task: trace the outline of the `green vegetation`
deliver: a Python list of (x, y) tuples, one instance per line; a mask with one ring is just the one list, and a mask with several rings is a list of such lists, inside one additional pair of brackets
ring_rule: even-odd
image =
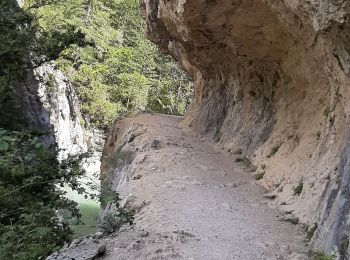
[(33, 33), (33, 30), (31, 25), (32, 17), (17, 6), (17, 2), (14, 0), (4, 0), (0, 2), (0, 85), (0, 127), (6, 127), (10, 129), (14, 129), (17, 128), (24, 123), (19, 102), (16, 97), (16, 93), (15, 89), (17, 80), (23, 78), (24, 70), (24, 58), (29, 51), (28, 43)]
[(252, 166), (252, 164), (250, 160), (246, 157), (239, 157), (235, 159), (235, 162), (240, 163), (244, 164), (242, 165), (248, 168)]
[(309, 241), (313, 238), (314, 234), (316, 231), (318, 227), (318, 225), (316, 222), (313, 226), (308, 228), (307, 233), (307, 238)]
[(282, 219), (282, 221), (290, 223), (294, 225), (300, 224), (299, 223), (299, 218), (293, 217), (290, 218)]
[(38, 0), (31, 0), (26, 3), (31, 12), (37, 19), (41, 50), (50, 60), (55, 60), (60, 69), (69, 77), (76, 87), (79, 96), (82, 102), (82, 110), (94, 125), (100, 127), (108, 126), (118, 114), (131, 114), (146, 110), (154, 112), (173, 114), (183, 114), (191, 100), (192, 84), (188, 78), (169, 57), (160, 54), (156, 46), (145, 39), (143, 29), (144, 25), (139, 13), (138, 1), (132, 0), (78, 0), (56, 1), (55, 4), (47, 5), (37, 8), (29, 8)]
[(25, 124), (22, 114), (21, 98), (18, 92), (18, 83), (26, 77), (26, 71), (47, 61), (54, 61), (58, 66), (74, 84), (81, 100), (82, 109), (86, 117), (97, 127), (107, 127), (115, 117), (121, 114), (132, 114), (141, 111), (147, 111), (180, 115), (184, 113), (192, 98), (192, 83), (187, 76), (170, 57), (160, 54), (156, 46), (144, 38), (144, 25), (138, 11), (138, 0), (66, 0), (27, 0), (23, 9), (19, 8), (15, 0), (5, 0), (0, 3), (0, 112), (1, 126), (18, 128), (18, 123)]
[(278, 144), (274, 146), (273, 146), (270, 152), (267, 156), (267, 158), (270, 158), (274, 156), (279, 150), (282, 144)]
[(64, 210), (69, 211), (72, 216), (76, 217), (80, 216), (75, 203), (63, 197), (64, 193), (58, 186), (69, 183), (72, 188), (77, 189), (81, 188), (76, 178), (84, 173), (79, 166), (82, 157), (70, 158), (60, 163), (57, 159), (57, 153), (54, 148), (46, 149), (37, 136), (16, 132), (11, 132), (0, 128), (0, 209), (0, 259), (37, 259), (59, 248), (66, 241), (70, 240), (73, 234), (68, 224), (60, 219), (60, 214), (56, 213)]
[(114, 197), (112, 201), (108, 202), (115, 206), (116, 210), (107, 213), (107, 215), (103, 218), (101, 224), (100, 222), (99, 226), (103, 231), (105, 233), (110, 234), (120, 229), (122, 225), (128, 223), (132, 225), (134, 220), (133, 215), (129, 212), (121, 207), (119, 201), (120, 203), (120, 198), (118, 193), (113, 193)]
[(257, 173), (255, 176), (255, 180), (260, 180), (264, 178), (265, 172), (260, 172), (262, 173)]
[(300, 182), (294, 189), (294, 195), (300, 195), (303, 189), (303, 182)]
[(239, 157), (235, 159), (235, 162), (240, 163), (246, 168), (250, 168), (252, 165), (250, 160), (246, 157)]
[(349, 247), (349, 238), (346, 236), (342, 239), (341, 244), (339, 248), (340, 259), (343, 260), (347, 259), (347, 251)]
[(24, 98), (21, 94), (20, 83), (26, 79), (30, 66), (29, 53), (33, 54), (39, 52), (39, 44), (35, 36), (36, 30), (35, 20), (33, 16), (17, 6), (17, 2), (13, 0), (0, 1), (0, 128), (0, 151), (0, 259), (41, 259), (58, 248), (71, 239), (73, 233), (69, 225), (60, 219), (60, 212), (67, 211), (74, 217), (81, 217), (75, 203), (63, 197), (64, 193), (58, 186), (68, 183), (73, 189), (80, 189), (76, 178), (83, 173), (80, 167), (80, 157), (73, 157), (59, 163), (57, 159), (57, 151), (54, 147), (48, 148), (41, 143), (41, 133), (29, 133), (26, 129), (26, 123), (22, 103)]
[(237, 157), (234, 161), (234, 162), (239, 163), (245, 168), (246, 168), (247, 171), (251, 172), (255, 172), (257, 169), (257, 167), (253, 165), (251, 161), (250, 162), (249, 158), (245, 157)]
[(323, 112), (323, 115), (326, 117), (328, 117), (330, 113), (330, 108), (328, 105)]
[(239, 157), (235, 159), (235, 162), (244, 162), (245, 160), (245, 158), (241, 157)]
[(331, 255), (327, 255), (323, 253), (312, 253), (312, 255), (311, 259), (314, 260), (331, 260), (335, 259), (335, 257)]
[[(83, 155), (69, 158), (58, 163), (56, 148), (45, 148), (37, 135), (0, 129), (0, 205), (1, 209), (0, 216), (0, 259), (40, 259), (58, 249), (66, 242), (71, 240), (76, 232), (75, 236), (84, 234), (88, 231), (94, 229), (94, 218), (97, 208), (93, 209), (89, 207), (82, 209), (90, 213), (80, 220), (81, 215), (76, 203), (68, 199), (64, 196), (66, 192), (60, 188), (66, 185), (82, 194), (86, 193), (78, 178), (85, 173), (80, 166)], [(117, 210), (113, 216), (115, 221), (109, 220), (109, 232), (114, 231), (125, 223), (132, 223), (133, 217), (129, 212), (121, 208), (119, 204), (119, 195), (113, 197), (113, 202)], [(73, 221), (80, 223), (84, 220), (84, 225), (71, 227)], [(95, 193), (90, 195), (95, 198)]]

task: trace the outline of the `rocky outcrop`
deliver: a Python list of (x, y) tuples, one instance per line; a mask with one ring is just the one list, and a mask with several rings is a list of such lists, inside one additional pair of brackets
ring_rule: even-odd
[(35, 68), (30, 67), (26, 70), (22, 80), (18, 81), (15, 89), (23, 115), (23, 120), (27, 128), (31, 131), (36, 131), (44, 134), (43, 140), (47, 146), (56, 144), (59, 151), (58, 155), (60, 160), (67, 158), (70, 155), (87, 152), (90, 148), (94, 150), (103, 145), (100, 136), (102, 134), (95, 130), (90, 126), (81, 113), (79, 101), (73, 86), (65, 75), (52, 63), (45, 63), (40, 66)]
[(49, 121), (53, 128), (55, 139), (59, 150), (59, 159), (65, 159), (69, 155), (74, 155), (80, 153), (88, 152), (88, 135), (81, 123), (85, 122), (80, 112), (78, 100), (73, 87), (63, 73), (50, 64), (45, 64), (35, 69), (35, 75), (38, 81), (38, 96), (45, 109), (49, 115)]
[[(55, 143), (55, 139), (52, 127), (50, 120), (50, 113), (46, 109), (41, 100), (38, 93), (39, 86), (39, 82), (37, 77), (31, 65), (27, 65), (29, 66), (25, 69), (24, 69), (22, 73), (22, 77), (14, 83), (14, 94), (15, 98), (16, 106), (12, 108), (13, 117), (9, 116), (9, 120), (19, 121), (21, 125), (23, 124), (28, 131), (36, 132), (40, 133), (43, 143), (47, 146), (53, 145)], [(13, 114), (13, 111), (18, 112)], [(20, 118), (19, 120), (16, 118)], [(10, 123), (4, 122), (8, 124)]]
[(350, 2), (339, 0), (305, 1), (299, 0), (246, 0), (143, 0), (141, 4), (142, 14), (146, 20), (148, 37), (164, 50), (182, 63), (183, 67), (195, 80), (195, 99), (185, 122), (201, 134), (214, 136), (218, 146), (230, 152), (237, 152), (250, 159), (264, 177), (261, 182), (276, 197), (275, 204), (284, 210), (291, 211), (304, 223), (312, 228), (318, 225), (312, 240), (315, 250), (330, 253), (336, 252), (339, 259), (348, 259), (349, 255), (350, 162), (349, 131), (350, 107), (349, 103), (350, 65), (349, 47), (350, 39)]
[[(45, 63), (38, 67), (34, 68), (30, 66), (24, 72), (23, 79), (16, 82), (16, 98), (20, 104), (20, 108), (23, 113), (22, 117), (28, 130), (41, 133), (41, 139), (46, 146), (56, 145), (58, 150), (58, 159), (63, 160), (71, 156), (88, 153), (87, 158), (83, 161), (82, 166), (86, 171), (86, 175), (79, 180), (82, 183), (90, 183), (93, 179), (97, 184), (100, 170), (100, 160), (105, 136), (103, 132), (92, 127), (80, 111), (80, 103), (74, 87), (67, 77), (52, 63)], [(85, 200), (83, 195), (72, 192), (67, 186), (66, 188), (70, 196), (79, 201), (90, 202), (89, 200)], [(92, 191), (89, 184), (85, 186), (88, 192), (95, 194), (98, 191)]]
[[(79, 182), (83, 183), (88, 192), (95, 194), (98, 192), (88, 185), (92, 181), (97, 183), (99, 178), (100, 168), (100, 160), (105, 136), (103, 132), (92, 127), (80, 111), (80, 103), (74, 87), (67, 77), (52, 63), (45, 63), (34, 70), (35, 81), (37, 85), (33, 84), (30, 88), (37, 100), (36, 103), (32, 103), (26, 111), (31, 111), (29, 118), (38, 121), (42, 120), (45, 124), (48, 135), (53, 142), (57, 145), (58, 151), (58, 159), (63, 160), (71, 156), (88, 153), (87, 157), (82, 163), (82, 167), (86, 170), (86, 175), (80, 178)], [(80, 195), (70, 190), (67, 186), (68, 196), (75, 194), (73, 197), (80, 202), (90, 203), (89, 200), (84, 199), (84, 195)], [(38, 107), (41, 113), (38, 116)]]

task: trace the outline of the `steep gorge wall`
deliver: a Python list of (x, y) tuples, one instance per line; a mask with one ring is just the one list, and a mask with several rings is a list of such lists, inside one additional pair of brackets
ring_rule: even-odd
[(74, 87), (69, 80), (53, 63), (45, 63), (36, 68), (28, 68), (22, 80), (18, 81), (16, 88), (16, 94), (18, 97), (26, 126), (31, 131), (36, 131), (44, 133), (43, 141), (47, 146), (56, 144), (59, 150), (58, 159), (62, 160), (67, 158), (70, 155), (76, 155), (80, 153), (85, 153), (91, 150), (101, 150), (103, 135), (97, 130), (92, 128), (82, 114), (80, 110), (80, 103)]
[[(100, 171), (100, 162), (105, 135), (103, 131), (93, 128), (80, 110), (80, 103), (74, 86), (64, 74), (55, 66), (54, 62), (49, 62), (35, 68), (28, 66), (22, 79), (17, 82), (15, 87), (16, 91), (16, 98), (20, 104), (20, 108), (25, 126), (30, 131), (42, 133), (41, 139), (46, 146), (56, 145), (58, 152), (57, 156), (60, 161), (66, 159), (71, 156), (88, 153), (88, 157), (83, 160), (82, 166), (87, 173), (78, 180), (82, 183), (90, 183), (92, 179), (97, 182)], [(70, 197), (80, 201), (84, 199), (84, 195), (79, 195), (71, 191), (70, 188), (66, 187)], [(86, 187), (89, 191), (90, 187), (87, 184)], [(91, 191), (94, 195), (97, 191)], [(86, 200), (89, 204), (92, 201)]]
[(70, 155), (75, 155), (79, 153), (83, 153), (88, 151), (88, 145), (89, 137), (81, 123), (84, 121), (80, 111), (79, 102), (72, 85), (62, 72), (56, 68), (53, 64), (44, 64), (34, 70), (34, 72), (38, 83), (37, 95), (41, 102), (45, 110), (49, 115), (49, 121), (53, 129), (55, 139), (57, 146), (60, 150), (58, 155), (60, 160), (65, 159)]
[[(195, 99), (185, 121), (201, 134), (212, 135), (219, 147), (233, 153), (240, 153), (251, 160), (259, 172), (266, 172), (261, 182), (277, 199), (273, 202), (285, 211), (291, 211), (304, 223), (312, 227), (316, 222), (318, 227), (313, 238), (313, 244), (316, 250), (322, 250), (328, 253), (337, 252), (340, 258), (347, 259), (350, 227), (349, 213), (350, 177), (349, 145), (350, 87), (350, 2), (337, 0), (308, 1), (304, 0), (281, 0), (142, 0), (141, 11), (146, 20), (148, 37), (176, 59), (180, 60), (184, 68), (195, 80)], [(294, 191), (297, 186), (302, 193)]]

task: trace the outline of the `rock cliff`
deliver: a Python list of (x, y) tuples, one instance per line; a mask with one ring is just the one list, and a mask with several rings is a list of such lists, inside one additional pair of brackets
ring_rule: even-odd
[(99, 168), (99, 160), (104, 135), (101, 131), (94, 129), (84, 117), (80, 110), (80, 102), (73, 85), (65, 75), (52, 63), (45, 63), (38, 67), (27, 69), (23, 80), (19, 81), (16, 86), (17, 93), (26, 126), (32, 131), (37, 131), (45, 134), (43, 138), (47, 146), (56, 144), (59, 151), (58, 160), (66, 159), (69, 155), (76, 155), (80, 153), (93, 152), (94, 162), (98, 163), (95, 168)]
[(86, 152), (88, 151), (88, 139), (89, 139), (87, 131), (84, 131), (84, 125), (81, 124), (84, 120), (80, 112), (79, 103), (73, 87), (66, 77), (60, 71), (50, 64), (45, 64), (35, 69), (35, 75), (38, 81), (38, 96), (45, 109), (49, 115), (49, 121), (52, 126), (57, 146), (60, 149), (59, 154), (59, 159), (64, 159), (71, 155)]
[(314, 250), (322, 250), (328, 253), (337, 252), (339, 259), (348, 259), (349, 243), (350, 148), (349, 144), (350, 94), (350, 2), (342, 0), (281, 0), (141, 0), (141, 11), (146, 20), (147, 36), (163, 50), (181, 62), (184, 68), (195, 80), (195, 99), (185, 121), (190, 126), (202, 135), (210, 135), (217, 141), (217, 146), (232, 153), (238, 153), (250, 160), (264, 177), (260, 182), (275, 196), (274, 204), (286, 211), (292, 211), (311, 231), (317, 228), (313, 236)]
[[(46, 146), (56, 145), (58, 150), (58, 159), (63, 160), (71, 156), (89, 152), (89, 156), (83, 162), (82, 166), (86, 172), (86, 176), (81, 177), (80, 183), (88, 183), (92, 180), (98, 180), (100, 171), (100, 161), (105, 135), (101, 130), (94, 129), (85, 118), (80, 109), (80, 103), (74, 87), (67, 77), (56, 67), (52, 61), (35, 68), (30, 67), (26, 69), (22, 80), (18, 80), (16, 84), (16, 97), (19, 101), (23, 120), (30, 131), (39, 132), (43, 134), (41, 137)], [(65, 187), (69, 197), (78, 201), (91, 202), (90, 200), (84, 200), (84, 196), (72, 191), (69, 187)], [(88, 192), (95, 193), (97, 191), (91, 191), (87, 185)]]

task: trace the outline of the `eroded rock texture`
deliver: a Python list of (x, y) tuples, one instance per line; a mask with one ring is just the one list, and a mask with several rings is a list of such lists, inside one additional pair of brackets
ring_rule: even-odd
[(311, 227), (317, 222), (318, 227), (313, 237), (314, 248), (328, 252), (338, 252), (339, 258), (347, 259), (350, 224), (349, 220), (350, 170), (349, 122), (350, 116), (349, 93), (350, 79), (350, 1), (337, 0), (148, 0), (143, 0), (141, 4), (142, 13), (146, 20), (148, 37), (175, 58), (182, 62), (184, 69), (195, 79), (195, 100), (185, 122), (202, 134), (212, 135), (221, 147), (232, 152), (239, 151), (256, 165), (259, 172), (265, 172), (262, 182), (273, 194), (277, 195), (276, 204), (286, 211), (292, 210), (301, 221)]

